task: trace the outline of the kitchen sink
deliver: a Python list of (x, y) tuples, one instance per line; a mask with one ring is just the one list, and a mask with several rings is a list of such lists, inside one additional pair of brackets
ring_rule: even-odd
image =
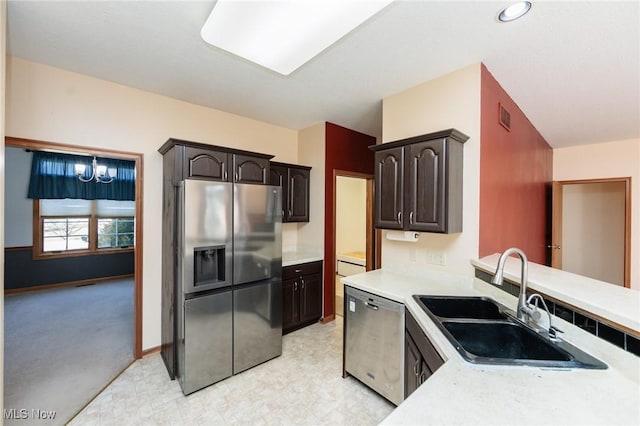
[(444, 321), (443, 325), (467, 353), (476, 357), (481, 357), (501, 359), (518, 359), (571, 361), (570, 355), (556, 347), (552, 344), (541, 339), (535, 331), (516, 323), (508, 322), (487, 322), (481, 323)]
[(462, 318), (485, 319), (506, 319), (507, 315), (501, 311), (501, 305), (489, 298), (483, 297), (458, 297), (436, 296), (418, 296), (417, 300), (433, 314), (442, 318)]
[(546, 331), (537, 330), (517, 319), (515, 313), (492, 299), (484, 297), (467, 297), (415, 295), (413, 297), (465, 360), (471, 363), (530, 366), (550, 368), (573, 368), (606, 369), (607, 365), (585, 352), (563, 340), (549, 338)]

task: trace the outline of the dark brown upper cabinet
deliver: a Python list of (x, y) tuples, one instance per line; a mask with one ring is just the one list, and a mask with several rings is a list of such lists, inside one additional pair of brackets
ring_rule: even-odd
[(309, 222), (310, 177), (310, 167), (275, 162), (271, 162), (269, 176), (269, 184), (282, 186), (282, 198), (283, 222)]
[(242, 183), (265, 184), (269, 184), (269, 160), (264, 158), (259, 158), (251, 156), (236, 154), (234, 154), (234, 182)]
[(256, 184), (267, 184), (269, 180), (269, 160), (274, 156), (259, 153), (255, 153), (246, 151), (171, 138), (157, 151), (166, 156), (169, 151), (173, 152), (172, 156), (173, 168), (172, 178), (175, 186), (182, 179), (194, 179)]
[(231, 155), (225, 152), (218, 152), (207, 149), (184, 147), (184, 163), (183, 167), (185, 179), (198, 179), (222, 181), (227, 181), (230, 168), (229, 164)]
[(454, 233), (462, 231), (463, 158), (463, 144), (469, 137), (454, 129), (432, 133), (370, 147), (375, 153), (375, 197), (374, 206), (375, 226), (379, 228), (441, 233)]

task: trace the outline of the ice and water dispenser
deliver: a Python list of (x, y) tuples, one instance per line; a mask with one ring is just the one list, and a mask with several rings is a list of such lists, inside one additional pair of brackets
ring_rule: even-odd
[(225, 282), (225, 245), (220, 245), (216, 246), (211, 246), (194, 248), (194, 288), (210, 287), (212, 284)]

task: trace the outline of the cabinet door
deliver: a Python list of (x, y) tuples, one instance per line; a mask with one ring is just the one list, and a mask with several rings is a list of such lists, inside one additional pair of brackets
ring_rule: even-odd
[(189, 147), (185, 147), (184, 156), (184, 179), (198, 179), (220, 181), (228, 181), (229, 162), (230, 156), (226, 153)]
[(240, 183), (263, 184), (267, 184), (269, 176), (269, 161), (266, 159), (234, 154), (234, 170), (233, 181)]
[(314, 274), (301, 277), (300, 282), (301, 293), (300, 294), (300, 320), (302, 323), (316, 320), (320, 318), (322, 313), (322, 274)]
[(375, 198), (374, 202), (375, 218), (375, 226), (379, 228), (390, 229), (403, 229), (403, 166), (404, 154), (403, 147), (399, 147), (375, 152)]
[(283, 301), (282, 305), (283, 311), (283, 333), (295, 327), (299, 322), (299, 310), (300, 300), (297, 279), (287, 279), (282, 281), (282, 297)]
[(419, 352), (424, 363), (424, 368), (421, 367), (419, 377), (419, 383), (421, 383), (425, 380), (442, 365), (444, 362), (433, 345), (421, 329), (414, 317), (407, 311), (405, 315), (406, 332), (408, 333)]
[(287, 197), (288, 203), (285, 215), (287, 222), (309, 222), (309, 202), (310, 180), (310, 170), (294, 168), (289, 168), (288, 173), (288, 182)]
[(286, 214), (286, 206), (288, 197), (287, 192), (288, 187), (287, 180), (288, 168), (286, 167), (271, 164), (269, 174), (269, 184), (282, 187), (282, 212), (283, 222), (287, 222), (288, 218)]
[(405, 160), (407, 188), (405, 194), (405, 212), (408, 216), (406, 219), (410, 230), (429, 232), (445, 232), (445, 218), (446, 202), (445, 183), (446, 152), (444, 145), (444, 138), (410, 145)]
[(422, 362), (422, 357), (415, 343), (408, 332), (405, 332), (405, 392), (404, 397), (405, 399), (419, 387), (420, 369)]
[(424, 383), (432, 374), (431, 370), (430, 370), (426, 360), (424, 358), (421, 360), (420, 367), (420, 371), (418, 379), (418, 385), (420, 385)]

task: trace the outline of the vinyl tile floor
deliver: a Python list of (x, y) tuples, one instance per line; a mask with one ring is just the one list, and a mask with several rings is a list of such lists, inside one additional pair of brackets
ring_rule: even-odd
[(374, 425), (379, 423), (395, 408), (392, 404), (353, 378), (342, 379), (342, 318), (338, 316), (335, 321), (325, 324), (315, 324), (284, 336), (281, 356), (187, 396), (183, 395), (177, 381), (171, 381), (159, 354), (138, 360), (127, 369), (72, 420), (70, 425), (232, 425), (236, 424), (267, 425)]

